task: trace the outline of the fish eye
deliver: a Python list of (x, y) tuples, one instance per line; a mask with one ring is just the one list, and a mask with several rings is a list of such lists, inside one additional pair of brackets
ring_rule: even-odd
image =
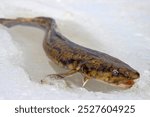
[(119, 75), (119, 71), (115, 69), (112, 71), (112, 75), (114, 76), (118, 76)]

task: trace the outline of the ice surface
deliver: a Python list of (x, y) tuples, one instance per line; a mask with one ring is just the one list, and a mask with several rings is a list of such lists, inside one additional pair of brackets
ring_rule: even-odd
[(65, 80), (59, 80), (51, 79), (51, 85), (43, 85), (38, 82), (43, 78), (48, 74), (63, 71), (63, 70), (48, 60), (42, 48), (42, 41), (44, 34), (41, 30), (29, 27), (21, 27), (19, 26), (8, 30), (6, 27), (0, 26), (0, 99), (117, 99), (150, 99), (150, 21), (150, 0), (139, 1), (141, 0), (127, 0), (123, 1), (119, 0), (88, 0), (84, 1), (78, 0), (75, 1), (71, 0), (21, 0), (7, 0), (3, 1), (1, 0), (0, 5), (0, 17), (12, 18), (19, 17), (25, 17), (46, 16), (55, 18), (57, 22), (60, 31), (71, 40), (84, 46), (108, 53), (126, 62), (139, 71), (141, 75), (140, 79), (131, 89), (125, 90), (118, 89), (95, 81), (93, 80), (89, 81), (85, 88), (81, 88), (81, 76), (78, 74), (70, 78), (66, 78)]

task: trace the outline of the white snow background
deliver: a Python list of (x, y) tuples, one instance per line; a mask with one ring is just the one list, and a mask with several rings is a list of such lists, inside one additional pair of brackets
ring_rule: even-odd
[(0, 0), (0, 17), (6, 18), (27, 17), (44, 16), (49, 17), (53, 17), (56, 21), (61, 32), (64, 35), (72, 41), (84, 46), (107, 53), (120, 59), (127, 63), (140, 72), (141, 76), (138, 82), (130, 89), (124, 90), (112, 87), (93, 80), (89, 81), (84, 89), (81, 86), (81, 76), (78, 74), (70, 78), (65, 78), (65, 80), (59, 80), (51, 79), (52, 85), (44, 85), (39, 83), (40, 80), (50, 73), (61, 72), (64, 70), (51, 62), (46, 56), (43, 50), (42, 45), (44, 34), (44, 32), (39, 29), (31, 27), (19, 26), (9, 29), (1, 25), (0, 26), (0, 99), (116, 99), (150, 99), (150, 0)]

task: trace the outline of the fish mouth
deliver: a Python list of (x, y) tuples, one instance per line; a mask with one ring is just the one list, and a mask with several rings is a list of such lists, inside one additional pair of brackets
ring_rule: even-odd
[(100, 82), (101, 82), (105, 84), (109, 84), (110, 86), (117, 87), (125, 89), (131, 88), (135, 83), (136, 81), (137, 83), (137, 79), (132, 79), (134, 80), (126, 80), (119, 83), (118, 84), (105, 82), (100, 80)]
[(130, 88), (136, 83), (134, 81), (130, 81), (130, 84), (129, 82), (127, 83), (113, 84), (115, 83), (108, 84), (112, 86), (121, 88), (126, 89)]
[(136, 81), (137, 83), (137, 80), (126, 80), (128, 81), (124, 81), (124, 82), (117, 85), (117, 86), (125, 89), (130, 88), (135, 84)]
[(130, 81), (130, 84), (122, 83), (118, 85), (117, 86), (121, 88), (128, 89), (126, 88), (130, 88), (136, 83), (134, 81)]

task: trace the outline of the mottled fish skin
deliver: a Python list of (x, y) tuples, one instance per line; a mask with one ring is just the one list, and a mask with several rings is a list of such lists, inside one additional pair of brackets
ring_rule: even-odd
[(54, 19), (45, 17), (38, 17), (34, 18), (19, 18), (14, 20), (10, 19), (0, 19), (0, 23), (8, 27), (10, 27), (14, 25), (16, 25), (16, 21), (18, 21), (18, 24), (29, 25), (40, 27), (46, 31), (46, 34), (43, 43), (43, 47), (45, 51), (47, 56), (54, 62), (59, 65), (70, 70), (74, 70), (82, 74), (83, 76), (89, 78), (87, 79), (92, 79), (92, 78), (109, 83), (110, 84), (127, 88), (131, 87), (134, 83), (134, 80), (139, 78), (140, 74), (135, 70), (127, 64), (120, 60), (105, 53), (90, 49), (77, 44), (69, 40), (65, 37), (59, 32), (57, 31), (57, 27)]

